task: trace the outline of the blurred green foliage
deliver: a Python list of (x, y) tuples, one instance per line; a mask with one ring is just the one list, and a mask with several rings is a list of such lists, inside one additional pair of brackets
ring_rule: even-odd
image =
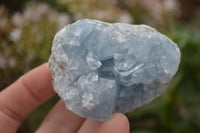
[[(10, 1), (3, 2), (6, 7), (0, 6), (0, 91), (17, 79), (22, 74), (44, 62), (48, 61), (52, 41), (55, 34), (61, 27), (68, 23), (71, 23), (78, 19), (85, 18), (93, 18), (111, 22), (115, 22), (142, 23), (148, 24), (155, 27), (178, 44), (182, 54), (180, 67), (175, 77), (174, 77), (167, 90), (164, 94), (150, 103), (127, 114), (130, 122), (131, 132), (138, 133), (170, 133), (196, 133), (200, 132), (200, 54), (200, 15), (196, 7), (198, 5), (196, 0), (191, 0), (189, 5), (185, 4), (185, 0), (181, 0), (179, 14), (181, 14), (180, 18), (176, 15), (178, 7), (175, 11), (168, 11), (161, 3), (161, 8), (158, 8), (158, 1), (151, 0), (154, 6), (150, 7), (138, 0), (129, 0), (125, 1), (121, 0), (114, 0), (110, 1), (104, 0), (100, 1), (96, 0), (66, 0), (42, 0), (43, 3), (39, 2), (32, 2), (24, 0), (20, 8), (21, 12), (18, 12), (17, 5)], [(58, 101), (58, 97), (56, 96), (40, 107), (29, 116), (23, 123), (18, 132), (21, 133), (25, 132), (27, 133), (32, 132), (38, 127), (42, 120), (53, 105)], [(192, 20), (189, 16), (184, 16), (184, 12), (189, 10), (192, 10)]]

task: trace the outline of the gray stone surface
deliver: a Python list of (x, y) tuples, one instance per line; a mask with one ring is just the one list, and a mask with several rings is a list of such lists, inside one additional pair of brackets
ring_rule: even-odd
[(121, 112), (123, 113), (132, 111), (136, 108), (151, 101), (162, 93), (166, 88), (171, 79), (177, 71), (180, 61), (180, 52), (176, 44), (168, 38), (155, 30), (155, 29), (145, 25), (131, 25), (123, 23), (108, 23), (95, 20), (83, 19), (66, 26), (57, 33), (53, 41), (52, 52), (49, 61), (50, 69), (52, 73), (54, 89), (65, 102), (66, 108), (83, 117), (90, 118), (101, 121), (109, 119), (114, 112)]

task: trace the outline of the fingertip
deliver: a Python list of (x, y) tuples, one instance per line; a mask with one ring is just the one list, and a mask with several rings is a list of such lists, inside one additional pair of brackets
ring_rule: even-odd
[(119, 133), (129, 133), (130, 128), (129, 126), (129, 122), (127, 118), (124, 114), (120, 113), (115, 113), (110, 120), (103, 122), (100, 128), (98, 133), (112, 133), (110, 132)]
[[(45, 73), (46, 73), (46, 74), (51, 80), (51, 72), (49, 68), (49, 64), (47, 63), (43, 63), (40, 67), (41, 70)], [(35, 67), (35, 69), (36, 69), (36, 68)]]
[(129, 133), (130, 128), (129, 125), (129, 121), (127, 117), (123, 114), (122, 113), (118, 113), (116, 114), (118, 118), (118, 120), (122, 123), (120, 123), (124, 129), (125, 132), (125, 130), (127, 131), (124, 133), (128, 132), (126, 133)]

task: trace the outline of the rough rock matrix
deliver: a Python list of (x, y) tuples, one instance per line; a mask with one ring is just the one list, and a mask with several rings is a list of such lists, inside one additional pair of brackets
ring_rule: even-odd
[(101, 121), (109, 119), (114, 112), (121, 112), (123, 113), (132, 111), (136, 108), (151, 101), (165, 90), (168, 84), (177, 70), (180, 62), (180, 52), (176, 44), (168, 38), (154, 29), (146, 25), (131, 25), (123, 23), (108, 23), (95, 20), (83, 19), (66, 26), (56, 34), (53, 42), (52, 51), (49, 61), (50, 69), (52, 73), (54, 89), (65, 102), (66, 108), (83, 117), (90, 118)]

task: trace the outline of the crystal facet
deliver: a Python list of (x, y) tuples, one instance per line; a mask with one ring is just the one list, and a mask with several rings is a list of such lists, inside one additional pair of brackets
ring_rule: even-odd
[(110, 23), (102, 22), (97, 20), (83, 19), (66, 26), (56, 34), (53, 42), (52, 53), (49, 60), (49, 64), (53, 79), (53, 85), (55, 90), (58, 94), (65, 102), (66, 108), (83, 117), (90, 118), (101, 121), (109, 119), (115, 111), (124, 113), (129, 112), (140, 106), (149, 102), (162, 93), (165, 89), (177, 70), (180, 62), (180, 52), (176, 44), (168, 38), (151, 27), (144, 25), (131, 25), (123, 23)]

